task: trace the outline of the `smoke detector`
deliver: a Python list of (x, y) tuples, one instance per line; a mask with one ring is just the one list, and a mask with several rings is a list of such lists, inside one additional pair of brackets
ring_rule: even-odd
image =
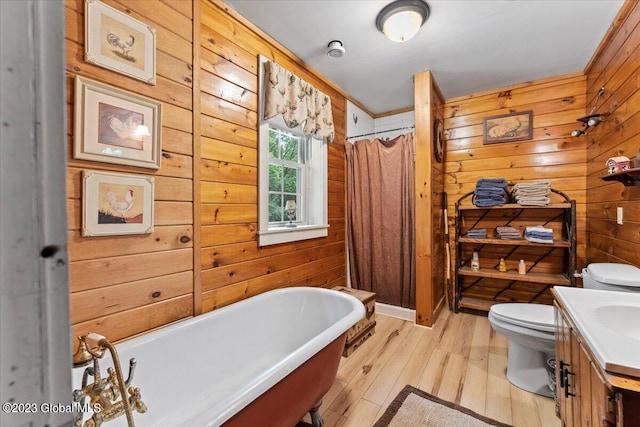
[(334, 58), (338, 58), (343, 56), (345, 52), (345, 49), (342, 42), (338, 40), (334, 40), (329, 43), (327, 47), (328, 47), (327, 55), (330, 57)]

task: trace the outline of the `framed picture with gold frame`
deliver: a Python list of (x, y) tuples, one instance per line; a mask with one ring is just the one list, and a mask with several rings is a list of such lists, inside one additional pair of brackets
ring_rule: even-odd
[(153, 232), (154, 214), (154, 178), (145, 176), (106, 172), (101, 171), (83, 170), (82, 230), (82, 236), (91, 236), (119, 235), (138, 234), (149, 234)]
[(527, 140), (532, 139), (533, 111), (525, 111), (523, 112), (511, 113), (489, 117), (483, 119), (483, 144), (489, 144)]
[(155, 169), (159, 169), (161, 164), (161, 102), (95, 81), (77, 75), (75, 90), (74, 158)]
[(145, 82), (152, 85), (156, 85), (156, 32), (154, 28), (124, 13), (97, 0), (85, 0), (85, 61), (106, 68)]

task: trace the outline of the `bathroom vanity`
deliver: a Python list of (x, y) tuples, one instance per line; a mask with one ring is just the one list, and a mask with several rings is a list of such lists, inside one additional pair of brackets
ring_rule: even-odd
[(568, 427), (599, 426), (640, 426), (640, 326), (640, 294), (573, 288), (556, 287), (551, 290), (555, 298), (556, 352), (556, 388), (562, 425)]

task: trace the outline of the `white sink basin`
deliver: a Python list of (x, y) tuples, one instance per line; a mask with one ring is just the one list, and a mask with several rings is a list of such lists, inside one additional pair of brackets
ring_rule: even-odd
[(633, 293), (555, 286), (553, 291), (557, 298), (566, 309), (569, 316), (590, 348), (601, 367), (610, 372), (627, 375), (640, 378), (640, 293)]
[(596, 320), (606, 327), (614, 333), (620, 334), (635, 340), (640, 341), (640, 307), (636, 306), (622, 305), (609, 305), (595, 308)]

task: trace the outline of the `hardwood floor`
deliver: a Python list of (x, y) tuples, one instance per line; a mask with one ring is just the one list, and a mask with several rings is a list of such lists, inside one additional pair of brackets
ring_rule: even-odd
[(471, 409), (478, 413), (515, 426), (538, 427), (560, 426), (560, 420), (556, 417), (553, 399), (542, 397), (522, 390), (510, 384), (506, 378), (507, 350), (507, 340), (502, 336), (493, 332), (486, 317), (463, 313), (455, 314), (446, 310), (441, 313), (433, 328), (419, 327), (410, 322), (382, 315), (376, 315), (376, 332), (348, 358), (342, 358), (335, 383), (325, 397), (321, 409), (325, 422), (325, 427), (370, 427), (382, 414), (401, 389), (408, 384)]

